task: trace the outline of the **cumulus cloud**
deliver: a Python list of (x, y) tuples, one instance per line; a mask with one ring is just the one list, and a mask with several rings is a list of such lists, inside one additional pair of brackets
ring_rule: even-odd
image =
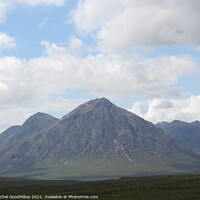
[(82, 48), (83, 44), (82, 40), (79, 39), (75, 37), (71, 37), (69, 41), (69, 50), (72, 54), (80, 56), (82, 53)]
[[(14, 57), (4, 57), (0, 58), (0, 92), (1, 96), (0, 100), (0, 104), (7, 104), (18, 103), (22, 102), (26, 99), (30, 99), (34, 96), (33, 92), (35, 91), (31, 89), (34, 87), (30, 84), (30, 78), (28, 78), (30, 74), (28, 74), (26, 67), (26, 63), (21, 60)], [(29, 87), (31, 88), (29, 90), (28, 86)]]
[(6, 13), (7, 13), (10, 7), (9, 3), (5, 1), (0, 1), (0, 24), (4, 22), (6, 17)]
[(171, 87), (176, 83), (179, 76), (186, 74), (195, 70), (195, 63), (188, 57), (164, 56), (149, 59), (137, 56), (133, 56), (124, 58), (123, 56), (118, 54), (114, 55), (107, 55), (99, 54), (95, 56), (91, 55), (85, 58), (82, 58), (75, 56), (69, 52), (68, 48), (60, 47), (55, 44), (51, 44), (43, 41), (42, 43), (45, 47), (46, 56), (32, 59), (25, 61), (11, 57), (7, 57), (1, 58), (1, 75), (8, 87), (12, 85), (7, 82), (14, 78), (21, 79), (22, 82), (18, 81), (21, 85), (17, 86), (22, 89), (25, 84), (28, 88), (30, 82), (35, 88), (36, 86), (42, 90), (54, 92), (54, 88), (58, 91), (67, 88), (85, 88), (99, 95), (120, 96), (138, 95), (139, 96), (180, 96), (181, 92), (176, 88)]
[[(48, 107), (51, 111), (59, 109), (58, 102), (50, 103), (57, 96), (62, 96), (69, 89), (78, 89), (83, 88), (92, 94), (98, 96), (105, 96), (109, 98), (122, 98), (135, 96), (164, 97), (170, 96), (179, 97), (183, 95), (182, 91), (172, 86), (177, 82), (177, 80), (180, 76), (187, 74), (195, 70), (196, 66), (192, 59), (186, 56), (162, 56), (155, 58), (145, 58), (136, 54), (131, 56), (119, 54), (111, 55), (98, 54), (85, 57), (80, 57), (72, 53), (69, 47), (62, 47), (46, 41), (40, 42), (44, 47), (45, 55), (41, 57), (29, 59), (26, 60), (14, 57), (0, 57), (0, 95), (1, 93), (0, 104), (1, 116), (6, 116), (5, 112), (13, 113), (15, 109), (27, 110), (27, 115), (38, 111), (48, 111)], [(157, 105), (157, 109), (173, 108), (174, 102), (164, 101)], [(8, 118), (4, 125), (9, 123), (12, 117)], [(13, 107), (13, 112), (8, 111)], [(79, 43), (78, 38), (75, 42)], [(61, 105), (63, 110), (64, 104)], [(47, 108), (44, 110), (46, 104)]]
[(131, 109), (131, 111), (150, 121), (154, 123), (165, 121), (170, 122), (176, 119), (179, 120), (190, 122), (197, 120), (200, 120), (200, 115), (199, 111), (200, 107), (200, 95), (195, 95), (197, 96), (186, 97), (188, 98), (174, 99), (170, 99), (156, 98), (152, 100), (146, 101), (140, 101), (133, 103), (133, 105)]
[(79, 2), (76, 9), (72, 14), (72, 21), (75, 22), (76, 26), (79, 31), (83, 31), (88, 33), (97, 29), (102, 25), (106, 23), (106, 22), (114, 17), (116, 17), (119, 13), (123, 11), (123, 7), (118, 0), (110, 0), (104, 1), (106, 0), (101, 1), (97, 0), (89, 0), (85, 1), (79, 1)]
[(4, 49), (11, 49), (15, 47), (16, 47), (15, 40), (16, 39), (12, 37), (6, 34), (7, 33), (0, 32), (0, 51)]
[[(146, 58), (133, 52), (124, 54), (117, 51), (132, 46), (137, 46), (148, 49), (149, 46), (168, 45), (183, 45), (187, 44), (200, 46), (200, 38), (199, 40), (200, 28), (197, 23), (200, 19), (199, 8), (200, 4), (198, 0), (193, 0), (189, 1), (185, 0), (179, 1), (165, 0), (161, 1), (153, 0), (83, 0), (79, 1), (76, 9), (72, 12), (71, 19), (76, 26), (77, 30), (97, 39), (97, 45), (101, 53), (84, 57), (81, 56), (84, 45), (80, 39), (74, 36), (70, 38), (67, 48), (44, 40), (41, 43), (44, 47), (45, 56), (29, 59), (23, 59), (15, 57), (0, 57), (0, 103), (1, 129), (16, 123), (21, 123), (26, 118), (37, 111), (48, 112), (70, 110), (83, 101), (79, 100), (74, 103), (64, 98), (59, 98), (69, 89), (79, 89), (83, 88), (92, 94), (98, 96), (105, 96), (109, 98), (123, 98), (136, 96), (153, 97), (154, 99), (150, 101), (135, 102), (131, 110), (137, 114), (153, 122), (166, 120), (181, 119), (186, 121), (200, 119), (198, 112), (200, 100), (200, 96), (194, 96), (186, 99), (176, 100), (167, 97), (184, 97), (185, 93), (174, 86), (182, 75), (195, 72), (197, 67), (192, 58), (185, 56), (161, 56), (153, 58)], [(22, 5), (31, 6), (49, 5), (60, 6), (65, 4), (65, 0), (0, 0), (0, 23), (4, 22), (7, 13), (9, 9)], [(10, 49), (16, 46), (14, 38), (5, 33), (0, 32), (0, 51), (6, 49)], [(48, 18), (44, 18), (38, 26), (41, 27), (47, 22)], [(18, 121), (14, 121), (17, 114), (18, 116)]]
[(130, 46), (131, 45), (148, 45), (152, 46), (167, 45), (199, 45), (200, 41), (199, 37), (200, 31), (199, 23), (200, 19), (200, 15), (199, 11), (200, 3), (198, 0), (190, 0), (192, 1), (184, 0), (180, 1), (166, 0), (161, 1), (153, 0), (140, 0), (142, 1), (134, 0), (83, 0), (85, 1), (80, 1), (76, 9), (72, 15), (72, 20), (75, 24), (78, 30), (95, 36), (98, 41), (99, 49), (105, 52), (114, 52)]
[(119, 54), (113, 55), (105, 55), (101, 54), (95, 55), (90, 55), (85, 58), (78, 57), (70, 52), (68, 48), (60, 47), (55, 44), (43, 41), (41, 43), (45, 49), (46, 56), (25, 60), (14, 57), (4, 57), (0, 58), (0, 92), (3, 94), (0, 100), (2, 103), (10, 101), (20, 101), (23, 99), (28, 99), (37, 94), (40, 96), (48, 95), (57, 93), (61, 93), (68, 88), (76, 89), (79, 88), (84, 88), (92, 92), (93, 94), (102, 95), (113, 97), (121, 97), (137, 95), (140, 96), (181, 96), (183, 93), (173, 86), (177, 81), (180, 76), (195, 70), (195, 63), (188, 57), (164, 56), (149, 59), (141, 57), (137, 55), (129, 57), (125, 57)]

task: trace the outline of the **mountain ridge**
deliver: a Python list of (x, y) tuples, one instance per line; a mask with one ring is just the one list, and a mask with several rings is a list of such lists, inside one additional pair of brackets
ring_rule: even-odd
[(164, 123), (166, 124), (161, 123), (157, 123), (156, 126), (162, 129), (165, 133), (169, 134), (175, 138), (176, 139), (186, 144), (191, 148), (193, 148), (196, 152), (200, 152), (200, 122), (198, 121), (191, 122), (191, 123), (178, 120), (175, 120), (170, 123)]
[[(199, 161), (196, 154), (191, 150), (157, 128), (151, 123), (130, 112), (115, 105), (105, 98), (102, 98), (89, 101), (79, 106), (52, 125), (43, 130), (37, 131), (25, 137), (21, 137), (20, 141), (16, 141), (14, 146), (12, 141), (8, 151), (4, 156), (0, 148), (0, 162), (4, 167), (9, 165), (11, 167), (6, 170), (0, 168), (0, 175), (27, 176), (33, 177), (54, 178), (60, 179), (69, 177), (100, 176), (115, 176), (132, 175), (140, 173), (163, 173), (193, 171), (199, 169)], [(25, 127), (28, 123), (23, 124)]]

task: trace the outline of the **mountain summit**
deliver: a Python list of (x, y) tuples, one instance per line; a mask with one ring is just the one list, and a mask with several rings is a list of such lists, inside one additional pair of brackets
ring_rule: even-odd
[[(1, 175), (16, 174), (23, 176), (28, 176), (38, 178), (46, 177), (59, 179), (85, 177), (104, 177), (143, 174), (157, 174), (193, 171), (199, 169), (199, 161), (197, 155), (191, 150), (182, 144), (176, 141), (168, 135), (164, 134), (161, 129), (157, 128), (151, 123), (124, 109), (118, 107), (105, 98), (102, 98), (89, 101), (79, 106), (60, 120), (48, 128), (35, 132), (29, 136), (24, 137), (19, 140), (12, 141), (6, 156), (0, 158), (0, 162), (11, 167), (7, 170), (0, 170)], [(26, 172), (18, 169), (25, 168)]]
[(19, 138), (23, 138), (25, 136), (30, 135), (33, 133), (44, 130), (44, 129), (48, 128), (60, 120), (50, 115), (43, 113), (39, 112), (31, 116), (20, 126), (14, 126), (9, 128), (1, 134), (0, 135), (0, 141), (1, 143), (1, 138), (5, 138), (9, 135), (12, 139), (15, 135), (19, 140)]
[(78, 113), (81, 114), (81, 113), (84, 114), (93, 110), (106, 109), (104, 108), (109, 109), (114, 106), (115, 106), (115, 105), (111, 103), (108, 99), (104, 98), (100, 98), (98, 99), (92, 100), (85, 103), (79, 106), (71, 112), (62, 118), (63, 119), (71, 116)]

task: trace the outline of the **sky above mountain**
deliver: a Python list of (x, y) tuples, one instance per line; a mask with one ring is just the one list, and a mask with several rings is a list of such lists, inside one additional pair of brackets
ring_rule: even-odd
[(116, 104), (129, 110), (152, 122), (179, 120), (189, 121), (200, 120), (200, 96), (199, 91), (200, 81), (200, 25), (200, 0), (165, 0), (161, 1), (153, 0), (76, 0), (0, 0), (0, 130), (3, 130), (11, 125), (20, 124), (29, 116), (39, 111), (44, 112), (60, 117), (70, 111), (78, 105), (88, 100), (103, 96), (108, 98)]

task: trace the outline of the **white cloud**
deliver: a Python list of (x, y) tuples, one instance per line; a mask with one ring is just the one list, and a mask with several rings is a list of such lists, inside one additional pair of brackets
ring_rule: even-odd
[(197, 120), (200, 120), (200, 112), (199, 114), (200, 106), (200, 95), (195, 95), (197, 96), (192, 96), (187, 98), (179, 99), (167, 99), (159, 98), (147, 101), (139, 101), (134, 103), (131, 109), (132, 112), (154, 123), (159, 122), (166, 121), (170, 122), (176, 119), (179, 120), (190, 122)]
[(69, 51), (73, 54), (79, 56), (81, 56), (82, 52), (82, 48), (83, 44), (82, 40), (79, 39), (75, 37), (71, 37), (69, 41)]
[(0, 100), (0, 104), (4, 105), (9, 104), (15, 103), (19, 104), (19, 103), (24, 101), (25, 100), (32, 99), (34, 95), (33, 85), (29, 83), (31, 80), (29, 76), (30, 76), (27, 72), (26, 66), (25, 62), (21, 60), (14, 57), (3, 57), (1, 58), (0, 59), (0, 92), (1, 96)]
[(88, 0), (86, 1), (79, 1), (79, 2), (76, 9), (72, 14), (72, 19), (75, 23), (79, 31), (90, 32), (96, 30), (100, 26), (105, 23), (109, 20), (118, 15), (118, 13), (123, 11), (123, 7), (118, 0), (100, 0), (102, 1), (96, 0)]
[(4, 1), (0, 1), (0, 24), (1, 24), (5, 21), (6, 15), (6, 14), (8, 11), (10, 7), (8, 2)]
[[(46, 41), (40, 42), (44, 46), (46, 55), (42, 57), (34, 58), (26, 60), (14, 57), (0, 57), (0, 117), (9, 116), (5, 112), (12, 114), (17, 109), (21, 109), (24, 113), (19, 120), (28, 116), (28, 115), (38, 111), (44, 111), (48, 112), (48, 107), (50, 111), (56, 111), (60, 110), (58, 101), (51, 103), (53, 96), (62, 97), (64, 92), (68, 89), (78, 89), (82, 88), (97, 96), (105, 96), (109, 98), (122, 98), (136, 96), (165, 97), (170, 96), (182, 96), (183, 92), (172, 86), (177, 82), (177, 80), (180, 76), (192, 72), (197, 68), (195, 64), (188, 56), (163, 56), (156, 58), (145, 58), (138, 55), (122, 55), (118, 54), (112, 55), (107, 55), (101, 54), (95, 55), (90, 55), (85, 58), (78, 57), (70, 52), (69, 47), (64, 48)], [(4, 127), (9, 124), (13, 123), (13, 118), (12, 116), (3, 121), (1, 126)], [(169, 107), (172, 105), (168, 102), (163, 102), (158, 108)], [(64, 109), (64, 103), (61, 107)], [(13, 109), (13, 112), (9, 111)]]
[(12, 37), (6, 34), (7, 33), (0, 32), (0, 51), (4, 49), (11, 49), (15, 47), (16, 47), (15, 40), (16, 39)]
[(101, 54), (94, 56), (90, 55), (85, 58), (81, 58), (74, 55), (69, 52), (68, 48), (60, 47), (55, 44), (51, 44), (43, 41), (41, 44), (45, 47), (46, 56), (27, 60), (24, 60), (13, 57), (4, 57), (0, 58), (0, 77), (1, 83), (0, 92), (4, 94), (0, 100), (1, 103), (12, 101), (20, 101), (23, 99), (28, 99), (35, 95), (41, 96), (64, 92), (68, 88), (78, 89), (76, 88), (84, 88), (90, 91), (94, 94), (107, 96), (109, 97), (142, 96), (151, 96), (155, 97), (166, 96), (179, 96), (183, 93), (173, 86), (177, 81), (180, 76), (195, 70), (195, 63), (188, 57), (165, 56), (149, 59), (134, 55), (130, 57), (125, 57), (119, 54), (113, 55), (105, 55)]
[(200, 31), (199, 20), (200, 22), (200, 14), (199, 10), (200, 4), (199, 0), (190, 0), (192, 1), (184, 0), (180, 1), (168, 0), (159, 1), (155, 0), (140, 0), (142, 1), (134, 0), (83, 0), (85, 1), (80, 1), (72, 16), (72, 20), (75, 24), (78, 30), (94, 35), (98, 40), (98, 47), (104, 52), (114, 52), (130, 46), (131, 45), (150, 45), (154, 46), (163, 45), (199, 45), (200, 41), (199, 37)]

